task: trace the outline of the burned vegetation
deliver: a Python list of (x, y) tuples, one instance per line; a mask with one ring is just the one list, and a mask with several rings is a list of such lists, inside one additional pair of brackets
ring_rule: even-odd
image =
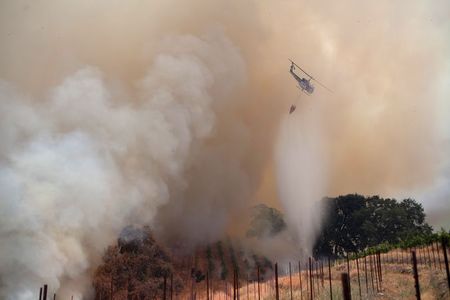
[(107, 248), (103, 257), (103, 262), (96, 270), (93, 282), (96, 299), (110, 299), (111, 295), (115, 299), (161, 299), (165, 296), (193, 296), (203, 289), (207, 281), (214, 283), (215, 289), (225, 291), (231, 286), (234, 276), (252, 282), (257, 280), (257, 270), (259, 269), (260, 280), (263, 280), (273, 272), (273, 263), (266, 258), (244, 250), (239, 241), (228, 238), (200, 247), (188, 252), (184, 252), (177, 248), (171, 249), (163, 247), (155, 240), (149, 227), (139, 228), (128, 226), (122, 230), (116, 244)]
[(108, 299), (111, 295), (116, 299), (161, 299), (164, 292), (164, 287), (169, 285), (169, 283), (173, 283), (173, 289), (176, 293), (183, 288), (182, 281), (174, 271), (174, 268), (167, 251), (155, 241), (148, 226), (142, 229), (129, 226), (122, 231), (116, 245), (108, 247), (103, 257), (103, 264), (98, 267), (95, 274), (93, 283), (96, 295), (96, 299)]

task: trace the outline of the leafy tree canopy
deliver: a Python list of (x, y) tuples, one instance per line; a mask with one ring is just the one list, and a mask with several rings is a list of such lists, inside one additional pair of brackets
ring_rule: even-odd
[(376, 245), (384, 243), (398, 243), (413, 236), (420, 235), (430, 235), (433, 229), (425, 221), (425, 214), (422, 205), (411, 199), (405, 199), (400, 202), (394, 199), (384, 199), (377, 196), (366, 197), (356, 194), (350, 194), (333, 198), (326, 198), (322, 200), (325, 208), (327, 217), (315, 246), (314, 251), (316, 255), (343, 255), (350, 252), (357, 252)]
[(286, 228), (286, 224), (284, 220), (281, 212), (274, 208), (269, 207), (263, 204), (259, 204), (253, 208), (253, 214), (247, 234), (246, 232), (247, 237), (252, 237), (261, 238), (269, 236), (273, 236), (284, 230)]

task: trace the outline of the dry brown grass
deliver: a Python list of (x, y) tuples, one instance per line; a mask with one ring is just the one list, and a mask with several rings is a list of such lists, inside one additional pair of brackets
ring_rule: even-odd
[[(416, 299), (412, 266), (409, 259), (410, 253), (393, 251), (382, 255), (382, 281), (381, 288), (377, 291), (375, 277), (373, 289), (369, 260), (367, 260), (368, 266), (368, 289), (366, 285), (364, 259), (359, 260), (361, 290), (361, 299), (391, 300), (395, 299), (408, 300)], [(426, 248), (420, 249), (419, 272), (419, 281), (422, 299), (450, 299), (445, 271), (439, 268), (439, 262), (435, 266), (433, 258), (429, 259)], [(336, 264), (332, 269), (332, 279), (333, 299), (343, 299), (340, 277), (341, 273), (347, 271), (346, 261)], [(306, 285), (307, 275), (304, 271), (302, 275), (302, 292), (300, 286), (298, 272), (294, 272), (292, 276), (292, 289), (293, 299), (305, 299), (309, 299), (308, 290)], [(323, 288), (321, 280), (316, 280), (319, 284), (319, 293), (315, 284), (315, 299), (330, 299), (328, 269), (325, 268), (324, 284)], [(360, 299), (356, 261), (350, 261), (352, 299)], [(240, 299), (258, 299), (256, 285), (241, 282), (241, 287), (239, 291)], [(280, 299), (290, 300), (290, 280), (288, 275), (279, 277)], [(261, 299), (275, 299), (274, 281), (269, 281), (260, 284)], [(227, 284), (229, 294), (225, 293), (224, 282), (216, 288), (212, 299), (233, 299), (232, 286)], [(206, 299), (206, 293), (204, 287), (197, 290), (197, 299)], [(179, 299), (189, 299), (187, 294)], [(403, 253), (403, 260), (400, 259)]]

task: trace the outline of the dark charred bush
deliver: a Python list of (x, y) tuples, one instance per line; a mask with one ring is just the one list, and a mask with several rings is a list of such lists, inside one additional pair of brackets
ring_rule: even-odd
[(170, 287), (171, 278), (173, 278), (173, 289), (176, 294), (183, 289), (181, 278), (175, 273), (173, 265), (166, 251), (159, 245), (155, 241), (149, 228), (136, 228), (128, 226), (122, 231), (117, 241), (117, 245), (108, 247), (103, 257), (103, 264), (98, 267), (95, 274), (93, 283), (96, 294), (96, 299), (104, 299), (112, 294), (115, 299), (143, 298), (146, 299), (161, 299), (163, 294), (164, 278), (166, 278), (166, 287), (168, 291)]

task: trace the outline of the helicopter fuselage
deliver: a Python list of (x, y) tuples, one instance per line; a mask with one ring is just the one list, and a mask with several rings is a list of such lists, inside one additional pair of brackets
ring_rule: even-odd
[(314, 87), (310, 82), (310, 80), (304, 78), (300, 78), (293, 70), (293, 67), (291, 67), (290, 72), (294, 78), (295, 78), (299, 85), (299, 88), (303, 91), (309, 94), (312, 94), (314, 91)]

